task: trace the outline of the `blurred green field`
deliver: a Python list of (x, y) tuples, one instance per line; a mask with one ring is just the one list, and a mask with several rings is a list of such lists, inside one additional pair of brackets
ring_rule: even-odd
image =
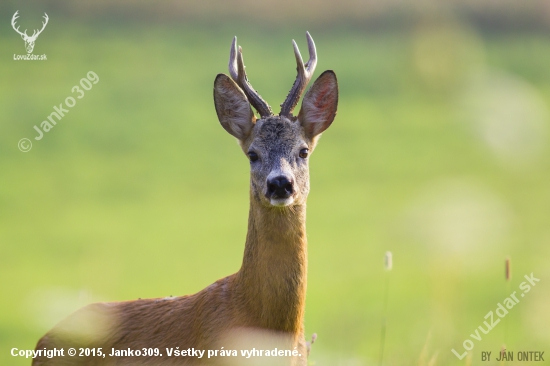
[[(435, 365), (467, 365), (451, 354), (451, 347), (463, 353), (462, 343), (484, 321), (483, 317), (512, 291), (516, 291), (523, 275), (532, 273), (542, 281), (514, 307), (504, 321), (474, 345), (472, 365), (497, 365), (481, 361), (481, 351), (497, 352), (505, 341), (509, 349), (550, 351), (550, 156), (548, 146), (550, 91), (550, 38), (543, 34), (482, 34), (459, 24), (424, 24), (407, 33), (371, 32), (353, 28), (311, 29), (319, 55), (316, 76), (326, 69), (335, 69), (340, 85), (339, 113), (311, 158), (312, 189), (308, 207), (309, 263), (306, 332), (320, 335), (309, 358), (317, 365), (374, 365), (378, 363), (384, 285), (383, 254), (391, 249), (395, 263), (390, 280), (385, 365), (426, 365), (435, 356)], [(296, 39), (305, 58), (305, 28), (261, 29), (243, 26), (88, 25), (65, 22), (62, 28), (52, 23), (37, 41), (34, 54), (47, 53), (48, 62), (13, 61), (12, 54), (24, 54), (23, 41), (10, 29), (1, 29), (0, 45), (0, 365), (28, 365), (31, 361), (9, 356), (10, 348), (33, 349), (40, 335), (84, 303), (189, 294), (239, 269), (248, 215), (248, 163), (233, 138), (219, 126), (212, 101), (212, 84), (217, 73), (226, 73), (231, 38), (237, 34), (251, 83), (274, 108), (283, 101), (296, 75), (290, 39)], [(36, 136), (33, 126), (44, 120), (89, 70), (101, 78), (54, 128), (26, 154), (17, 149), (18, 140)], [(508, 291), (504, 278), (504, 258), (511, 255), (514, 275)]]

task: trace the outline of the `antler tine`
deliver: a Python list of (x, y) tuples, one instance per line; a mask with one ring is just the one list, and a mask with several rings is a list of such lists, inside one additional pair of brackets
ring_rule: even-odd
[(234, 37), (230, 51), (230, 56), (228, 68), (229, 68), (229, 72), (232, 78), (244, 92), (251, 105), (257, 110), (261, 117), (265, 117), (273, 115), (271, 108), (253, 88), (249, 82), (246, 75), (242, 52), (240, 45), (237, 52), (237, 37)]
[(23, 32), (19, 31), (19, 27), (18, 25), (16, 29), (16, 21), (19, 17), (18, 13), (18, 9), (13, 16), (12, 18), (12, 22), (11, 23), (14, 30), (18, 33), (23, 36), (24, 34), (26, 37), (26, 30)]
[(305, 66), (296, 42), (293, 39), (293, 45), (297, 66), (297, 71), (298, 73), (295, 81), (286, 99), (281, 106), (281, 110), (280, 115), (289, 117), (292, 113), (307, 85), (313, 76), (317, 62), (317, 56), (315, 44), (309, 32), (306, 32), (306, 36), (308, 44), (309, 58)]
[(238, 77), (237, 56), (237, 37), (235, 36), (232, 43), (230, 51), (230, 56), (228, 68), (229, 68), (229, 72), (233, 80), (238, 83)]

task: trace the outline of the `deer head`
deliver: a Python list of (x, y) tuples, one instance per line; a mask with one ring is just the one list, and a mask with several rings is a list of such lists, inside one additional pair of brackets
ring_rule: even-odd
[[(230, 77), (222, 73), (216, 77), (214, 85), (214, 96), (215, 106), (219, 121), (225, 130), (238, 139), (241, 148), (250, 160), (251, 174), (251, 198), (262, 205), (269, 207), (285, 207), (305, 203), (309, 190), (309, 175), (308, 160), (315, 147), (319, 135), (330, 126), (336, 115), (338, 99), (338, 88), (336, 76), (333, 71), (326, 71), (321, 74), (304, 97), (301, 109), (296, 117), (292, 113), (313, 74), (317, 61), (316, 49), (312, 37), (306, 33), (310, 57), (308, 62), (304, 64), (297, 45), (293, 40), (298, 76), (281, 108), (279, 115), (273, 115), (271, 108), (252, 87), (246, 75), (241, 46), (237, 51), (236, 36), (231, 44), (229, 67)], [(260, 114), (259, 120), (253, 112), (251, 106)]]
[(34, 30), (32, 35), (30, 36), (27, 35), (26, 28), (24, 32), (19, 31), (19, 26), (16, 27), (16, 20), (19, 16), (18, 15), (18, 10), (13, 16), (11, 23), (13, 28), (16, 32), (20, 34), (25, 43), (25, 46), (27, 53), (32, 53), (36, 40), (40, 33), (43, 31), (47, 24), (49, 19), (46, 12), (44, 16), (45, 21), (43, 23), (42, 29), (38, 30)]

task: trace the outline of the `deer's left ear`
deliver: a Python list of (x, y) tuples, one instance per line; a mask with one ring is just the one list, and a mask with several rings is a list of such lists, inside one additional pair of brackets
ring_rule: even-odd
[(327, 70), (320, 75), (306, 94), (303, 100), (301, 109), (299, 113), (298, 118), (304, 129), (308, 138), (312, 139), (316, 136), (320, 134), (330, 126), (334, 119), (336, 114), (338, 101), (338, 85), (335, 73), (331, 70)]

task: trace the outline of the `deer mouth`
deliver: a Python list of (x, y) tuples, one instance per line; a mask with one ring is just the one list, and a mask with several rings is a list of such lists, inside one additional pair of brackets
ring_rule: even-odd
[(294, 204), (294, 196), (289, 196), (291, 197), (281, 198), (273, 198), (275, 197), (270, 198), (270, 203), (272, 206), (279, 207), (283, 207), (291, 205), (293, 202)]

